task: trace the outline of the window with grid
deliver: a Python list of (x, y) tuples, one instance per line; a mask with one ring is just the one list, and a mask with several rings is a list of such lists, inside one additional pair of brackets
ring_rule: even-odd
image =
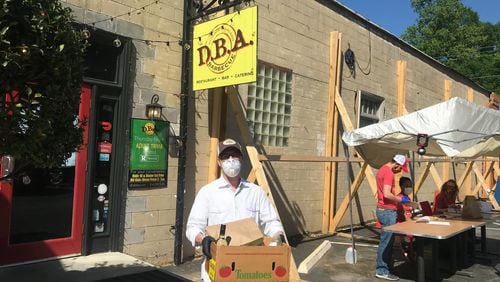
[(380, 121), (383, 114), (384, 106), (383, 108), (384, 103), (384, 99), (381, 97), (371, 93), (363, 91), (358, 91), (358, 128), (377, 123)]
[(292, 99), (291, 95), (292, 75), (291, 71), (268, 65), (259, 62), (257, 70), (257, 82), (249, 85), (247, 105), (247, 120), (255, 142), (263, 145), (284, 147), (288, 146), (288, 142), (291, 114), (291, 105)]

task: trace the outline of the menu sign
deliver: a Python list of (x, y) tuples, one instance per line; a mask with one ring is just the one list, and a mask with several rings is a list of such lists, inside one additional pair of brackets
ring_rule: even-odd
[(129, 188), (165, 187), (167, 184), (168, 153), (169, 121), (164, 121), (141, 119), (132, 119), (131, 124), (131, 145), (129, 173)]

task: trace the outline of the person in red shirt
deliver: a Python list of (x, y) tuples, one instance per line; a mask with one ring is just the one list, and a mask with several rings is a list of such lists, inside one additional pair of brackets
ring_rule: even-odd
[[(376, 176), (377, 190), (377, 208), (376, 212), (377, 218), (383, 228), (395, 224), (397, 219), (397, 207), (398, 203), (404, 203), (405, 199), (398, 197), (395, 193), (395, 174), (402, 171), (407, 172), (407, 158), (403, 155), (398, 154), (393, 157), (393, 159), (382, 166), (378, 171)], [(387, 232), (382, 229), (380, 236), (380, 243), (377, 251), (376, 268), (375, 276), (378, 278), (394, 281), (399, 280), (399, 277), (391, 273), (389, 269), (392, 264), (392, 249), (394, 241), (394, 237), (392, 232)]]
[[(411, 200), (410, 196), (413, 192), (413, 183), (411, 179), (407, 177), (401, 177), (399, 180), (399, 184), (401, 191), (397, 196), (403, 200), (401, 201), (410, 202), (407, 204), (398, 203), (397, 208), (397, 222), (403, 222), (411, 219), (412, 215), (411, 213), (413, 208), (411, 204), (412, 200)], [(413, 235), (404, 235), (400, 243), (402, 251), (404, 255), (408, 260), (413, 261), (415, 260), (415, 255), (413, 251), (414, 239)]]
[(433, 207), (433, 214), (439, 214), (445, 211), (450, 207), (455, 206), (458, 194), (458, 186), (455, 180), (451, 179), (443, 184), (441, 188), (440, 192), (436, 197)]
[[(401, 189), (401, 191), (397, 196), (402, 199), (402, 201), (408, 202), (408, 203), (412, 201), (410, 197), (410, 196), (413, 192), (413, 183), (411, 179), (407, 177), (401, 177), (399, 181), (399, 185)], [(412, 205), (406, 204), (398, 203), (397, 208), (397, 222), (403, 222), (411, 218)]]

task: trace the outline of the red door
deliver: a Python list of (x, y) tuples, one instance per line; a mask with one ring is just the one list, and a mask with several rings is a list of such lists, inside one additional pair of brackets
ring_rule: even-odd
[[(22, 175), (14, 180), (0, 182), (0, 265), (43, 259), (47, 258), (81, 253), (85, 186), (86, 188), (85, 177), (87, 162), (87, 149), (88, 131), (86, 126), (84, 133), (84, 145), (68, 159), (64, 165), (56, 169), (27, 168)], [(82, 89), (79, 116), (88, 120), (89, 116), (91, 93), (91, 87), (84, 85)]]

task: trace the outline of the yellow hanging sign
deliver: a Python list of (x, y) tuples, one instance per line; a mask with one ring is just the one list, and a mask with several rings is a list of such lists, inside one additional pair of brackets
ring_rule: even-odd
[(257, 5), (213, 20), (196, 25), (193, 31), (193, 90), (198, 90), (252, 82), (256, 82), (257, 46)]

